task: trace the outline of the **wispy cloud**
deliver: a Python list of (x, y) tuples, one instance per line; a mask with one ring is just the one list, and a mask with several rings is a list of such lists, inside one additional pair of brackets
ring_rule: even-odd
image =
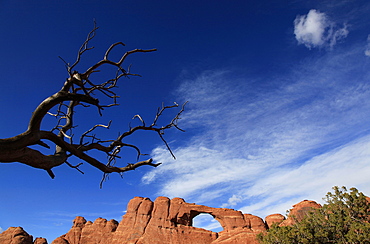
[(0, 226), (0, 233), (4, 231), (3, 230)]
[[(94, 221), (98, 218), (101, 217), (109, 220), (110, 219), (114, 219), (119, 221), (121, 218), (121, 216), (125, 214), (125, 211), (119, 211), (97, 212), (75, 212), (59, 211), (55, 211), (53, 212), (43, 212), (38, 216), (38, 220), (40, 220), (44, 223), (49, 223), (46, 225), (42, 225), (44, 229), (45, 228), (55, 227), (62, 226), (70, 226), (72, 222), (73, 219), (78, 216), (82, 216), (88, 220), (90, 221)], [(40, 225), (39, 225), (40, 228), (42, 226)]]
[(365, 55), (370, 57), (370, 35), (368, 35), (366, 48), (365, 49)]
[(253, 186), (239, 193), (249, 199), (258, 198), (264, 201), (240, 208), (243, 211), (263, 215), (270, 213), (280, 212), (284, 209), (289, 209), (294, 202), (283, 201), (287, 198), (297, 202), (308, 198), (314, 200), (321, 202), (322, 197), (329, 191), (331, 186), (338, 185), (340, 186), (345, 185), (350, 187), (355, 186), (366, 193), (370, 190), (368, 186), (369, 180), (367, 175), (370, 170), (370, 135), (359, 139), (311, 159), (296, 167), (284, 167), (262, 179), (257, 180)]
[(314, 9), (311, 9), (307, 15), (297, 16), (294, 22), (294, 33), (297, 40), (299, 44), (303, 44), (307, 47), (310, 48), (328, 46), (331, 48), (340, 40), (346, 37), (349, 33), (347, 25), (344, 23), (342, 28), (337, 27), (337, 24), (329, 19), (329, 18), (326, 14), (321, 12)]
[(243, 202), (243, 198), (242, 198), (239, 196), (235, 194), (233, 195), (228, 199), (227, 203), (221, 205), (221, 207), (225, 208), (226, 207), (233, 207), (237, 205), (238, 203)]
[(110, 212), (77, 212), (73, 213), (67, 212), (53, 212), (43, 213), (43, 215), (48, 216), (52, 216), (57, 217), (57, 216), (61, 217), (65, 217), (69, 219), (77, 216), (90, 217), (101, 217), (105, 216), (118, 215), (124, 213), (122, 212), (112, 211)]
[(295, 67), (285, 76), (275, 80), (268, 76), (258, 80), (247, 77), (235, 79), (230, 71), (207, 71), (193, 79), (185, 80), (179, 90), (179, 94), (191, 101), (191, 109), (186, 113), (183, 121), (190, 131), (198, 132), (188, 141), (173, 149), (178, 159), (173, 162), (165, 148), (159, 147), (153, 151), (153, 158), (164, 165), (151, 171), (143, 177), (143, 182), (148, 183), (154, 182), (161, 187), (158, 193), (170, 197), (180, 196), (189, 201), (205, 204), (217, 202), (218, 206), (237, 208), (255, 214), (262, 215), (288, 209), (290, 205), (307, 198), (319, 200), (335, 185), (358, 186), (360, 190), (370, 192), (368, 176), (370, 161), (370, 139), (367, 135), (370, 122), (370, 96), (369, 71), (360, 65), (364, 50), (360, 48), (346, 52), (331, 53), (317, 60), (306, 61)]

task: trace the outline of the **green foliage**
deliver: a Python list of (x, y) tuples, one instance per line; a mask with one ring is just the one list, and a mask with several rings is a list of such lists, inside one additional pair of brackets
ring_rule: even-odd
[(351, 188), (349, 193), (345, 187), (340, 188), (336, 186), (333, 192), (329, 192), (324, 199), (326, 203), (321, 209), (314, 209), (308, 213), (302, 220), (291, 226), (282, 226), (274, 225), (269, 229), (267, 233), (258, 235), (258, 239), (261, 244), (315, 244), (344, 243), (353, 243), (370, 244), (370, 205), (366, 198), (366, 196), (355, 188)]

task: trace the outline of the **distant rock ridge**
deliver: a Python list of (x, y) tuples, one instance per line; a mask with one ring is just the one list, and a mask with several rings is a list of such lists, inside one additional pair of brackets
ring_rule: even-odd
[[(124, 243), (133, 244), (161, 244), (165, 243), (178, 244), (192, 244), (190, 243), (203, 244), (215, 243), (224, 244), (257, 244), (256, 235), (267, 230), (273, 223), (277, 223), (281, 225), (289, 225), (294, 223), (293, 217), (286, 219), (282, 214), (273, 214), (266, 217), (265, 222), (259, 217), (249, 214), (244, 214), (240, 211), (226, 208), (214, 208), (187, 202), (180, 198), (176, 198), (170, 199), (166, 197), (158, 197), (153, 203), (149, 198), (135, 197), (128, 203), (127, 210), (120, 223), (114, 220), (107, 221), (106, 219), (98, 218), (94, 222), (88, 221), (79, 216), (74, 219), (72, 228), (65, 234), (54, 240), (51, 244), (120, 244)], [(37, 238), (35, 239), (20, 227), (11, 227), (0, 234), (0, 244), (48, 244), (44, 238)], [(193, 227), (193, 218), (202, 213), (206, 213), (211, 215), (219, 222), (223, 229), (221, 232), (214, 232), (200, 228)], [(313, 201), (305, 200), (293, 206), (293, 209), (289, 212), (298, 220), (303, 217), (306, 212), (313, 208), (318, 208), (322, 206)]]

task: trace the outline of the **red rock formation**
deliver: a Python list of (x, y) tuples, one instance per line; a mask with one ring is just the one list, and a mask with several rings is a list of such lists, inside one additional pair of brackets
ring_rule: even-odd
[(265, 219), (265, 222), (269, 229), (270, 227), (271, 229), (271, 226), (275, 223), (279, 224), (283, 222), (285, 219), (285, 217), (281, 214), (270, 214), (272, 215), (268, 215)]
[(118, 225), (118, 221), (112, 220), (108, 221), (102, 218), (96, 219), (93, 224), (91, 221), (86, 221), (83, 217), (77, 216), (73, 222), (73, 225), (70, 231), (64, 235), (54, 240), (51, 244), (80, 244), (107, 243), (111, 242), (105, 242), (111, 238), (112, 234), (116, 229)]
[(312, 211), (312, 209), (317, 209), (322, 207), (322, 206), (314, 201), (305, 200), (295, 205), (293, 205), (293, 207), (289, 212), (288, 218), (281, 223), (280, 226), (287, 226), (292, 225), (298, 221), (298, 222), (303, 219), (304, 216), (310, 211)]
[(46, 239), (44, 238), (42, 238), (38, 237), (38, 239), (37, 237), (33, 243), (36, 244), (48, 244)]
[(244, 214), (244, 219), (248, 220), (249, 222), (249, 227), (255, 232), (259, 232), (266, 231), (267, 229), (267, 227), (263, 220), (259, 217), (255, 216), (251, 214)]
[(62, 236), (57, 238), (51, 243), (54, 244), (69, 244), (69, 242), (67, 240), (62, 237), (64, 236)]
[(24, 231), (22, 227), (10, 227), (5, 231), (0, 234), (0, 243), (3, 244), (33, 244), (33, 237), (30, 235), (25, 231)]
[[(135, 197), (128, 204), (127, 211), (122, 220), (118, 225), (114, 220), (109, 221), (99, 218), (94, 223), (88, 222), (82, 217), (78, 217), (74, 220), (74, 224), (69, 232), (53, 241), (52, 244), (116, 244), (121, 243), (154, 244), (171, 243), (176, 244), (187, 243), (208, 243), (237, 244), (246, 243), (253, 244), (257, 243), (254, 236), (262, 231), (266, 231), (266, 226), (261, 218), (248, 214), (243, 214), (239, 211), (223, 208), (213, 208), (186, 202), (180, 198), (175, 198), (171, 200), (165, 197), (159, 197), (153, 202), (148, 198)], [(202, 213), (208, 213), (220, 222), (224, 230), (218, 233), (192, 226), (193, 218)]]

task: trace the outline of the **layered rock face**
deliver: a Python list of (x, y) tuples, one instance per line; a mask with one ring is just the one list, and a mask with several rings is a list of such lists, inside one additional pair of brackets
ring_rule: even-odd
[[(76, 217), (69, 232), (54, 240), (51, 244), (150, 244), (162, 244), (166, 243), (177, 244), (257, 244), (256, 235), (267, 230), (273, 223), (277, 223), (281, 225), (290, 225), (301, 219), (306, 213), (314, 208), (319, 208), (322, 206), (315, 202), (306, 200), (294, 205), (290, 212), (290, 216), (296, 216), (286, 218), (280, 214), (273, 214), (266, 217), (265, 222), (259, 217), (231, 209), (221, 208), (214, 208), (192, 203), (186, 203), (182, 198), (175, 198), (171, 200), (166, 197), (159, 197), (153, 202), (148, 198), (136, 197), (129, 202), (126, 213), (123, 217), (120, 223), (114, 220), (107, 221), (106, 219), (98, 218), (93, 222), (87, 221), (82, 217)], [(37, 238), (33, 241), (32, 236), (28, 234), (20, 227), (10, 227), (9, 229), (0, 234), (0, 244), (48, 244), (44, 238)], [(221, 225), (223, 230), (218, 233), (199, 228), (193, 227), (193, 218), (202, 213), (207, 213), (214, 217)]]

